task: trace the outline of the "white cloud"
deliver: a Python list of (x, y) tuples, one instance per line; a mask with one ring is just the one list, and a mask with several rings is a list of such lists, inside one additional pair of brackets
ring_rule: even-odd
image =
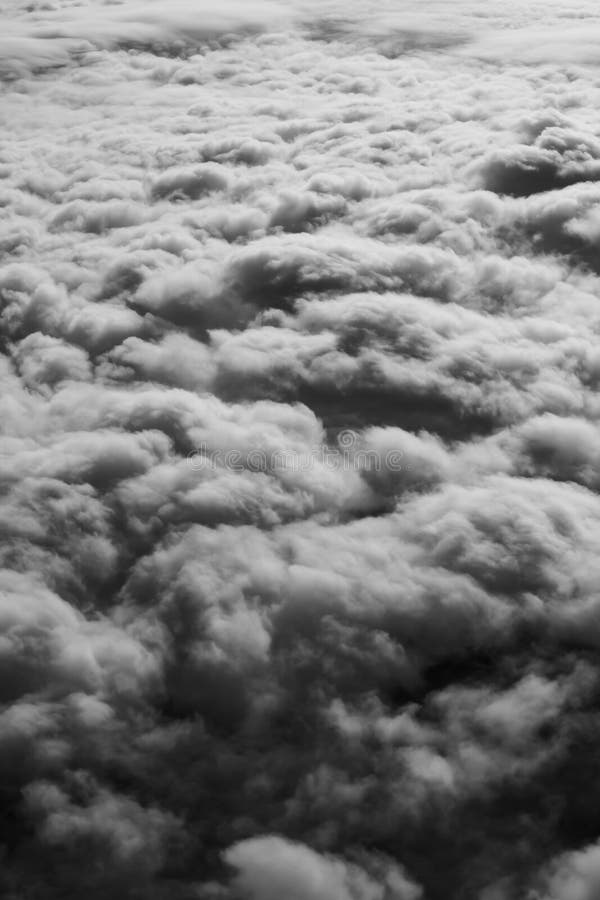
[(0, 137), (0, 581), (0, 787), (6, 815), (0, 833), (2, 896), (76, 897), (163, 900), (264, 900), (270, 896), (336, 900), (517, 900), (531, 892), (544, 900), (588, 900), (595, 887), (600, 512), (598, 182), (600, 151), (595, 41), (600, 19), (593, 3), (370, 2), (86, 2), (9, 0), (1, 14), (2, 133)]

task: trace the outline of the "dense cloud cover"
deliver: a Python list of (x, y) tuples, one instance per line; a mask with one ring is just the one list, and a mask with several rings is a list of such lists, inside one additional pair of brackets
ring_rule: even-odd
[(11, 0), (0, 15), (0, 420), (2, 453), (0, 467), (0, 895), (12, 900), (591, 900), (600, 892), (600, 255), (600, 13), (594, 3), (314, 2), (163, 0), (82, 3)]

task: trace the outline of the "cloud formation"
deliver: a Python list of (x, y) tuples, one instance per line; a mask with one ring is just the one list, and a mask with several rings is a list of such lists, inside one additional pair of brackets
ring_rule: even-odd
[(0, 894), (14, 900), (436, 900), (593, 900), (599, 890), (598, 760), (600, 489), (599, 219), (600, 141), (595, 39), (600, 19), (595, 5), (432, 3), (245, 2), (49, 3), (10, 1), (0, 20), (3, 131), (0, 140), (0, 787), (2, 798)]

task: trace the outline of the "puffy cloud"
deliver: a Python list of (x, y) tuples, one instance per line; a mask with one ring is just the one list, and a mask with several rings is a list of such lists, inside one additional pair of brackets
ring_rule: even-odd
[(600, 529), (598, 174), (597, 9), (591, 4), (423, 4), (223, 2), (70, 3), (11, 0), (2, 12), (3, 127), (0, 142), (0, 684), (0, 788), (2, 800), (0, 893), (15, 899), (258, 900), (284, 895), (302, 900), (521, 900), (586, 900), (597, 892), (598, 596)]
[(568, 900), (586, 900), (595, 896), (600, 886), (600, 859), (597, 845), (590, 845), (584, 849), (566, 854), (553, 862), (552, 871), (549, 876), (547, 886), (541, 895), (549, 900), (554, 900), (555, 897), (568, 898)]
[(237, 885), (246, 897), (268, 900), (285, 895), (296, 900), (311, 900), (318, 897), (324, 900), (377, 900), (385, 898), (397, 900), (416, 900), (421, 892), (416, 886), (406, 879), (401, 871), (394, 867), (377, 883), (357, 866), (316, 853), (306, 846), (289, 842), (274, 836), (266, 836), (241, 842), (228, 849), (225, 855), (226, 861), (238, 870)]
[[(149, 6), (130, 2), (111, 7), (91, 2), (82, 10), (61, 6), (47, 8), (42, 3), (32, 9), (37, 15), (28, 19), (16, 2), (8, 12), (17, 12), (16, 17), (6, 16), (6, 30), (3, 40), (4, 72), (14, 77), (24, 70), (67, 64), (72, 56), (84, 55), (96, 47), (119, 47), (152, 46), (176, 51), (188, 45), (221, 38), (233, 33), (260, 30), (282, 14), (275, 3), (255, 0), (249, 5), (233, 0), (229, 0), (217, 11), (205, 2), (200, 5), (183, 0), (167, 8), (156, 1)], [(55, 15), (43, 15), (48, 10)]]

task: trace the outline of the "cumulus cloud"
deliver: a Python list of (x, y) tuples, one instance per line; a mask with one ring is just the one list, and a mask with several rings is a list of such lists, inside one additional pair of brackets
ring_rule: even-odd
[(225, 855), (226, 861), (238, 870), (237, 884), (244, 895), (262, 900), (270, 900), (284, 895), (297, 900), (312, 900), (317, 897), (327, 900), (356, 900), (386, 898), (398, 900), (417, 900), (421, 892), (406, 879), (401, 871), (394, 867), (377, 883), (356, 865), (342, 863), (334, 858), (321, 856), (305, 846), (285, 841), (280, 838), (267, 836), (241, 842), (228, 849)]
[(594, 5), (473, 3), (269, 2), (53, 2), (10, 0), (1, 15), (2, 136), (0, 140), (0, 786), (0, 893), (12, 900), (271, 900), (591, 900), (598, 894), (598, 693), (600, 513), (599, 174), (597, 11)]
[(548, 883), (542, 895), (550, 899), (556, 897), (567, 897), (576, 900), (585, 900), (594, 896), (600, 887), (600, 871), (597, 845), (591, 845), (581, 850), (567, 854), (553, 862), (551, 872), (548, 873)]
[(260, 31), (277, 17), (282, 17), (282, 9), (274, 3), (255, 0), (250, 4), (229, 0), (216, 11), (211, 4), (182, 1), (167, 6), (156, 0), (142, 5), (130, 1), (110, 5), (91, 1), (83, 9), (62, 4), (55, 7), (38, 4), (28, 11), (28, 17), (16, 2), (4, 17), (3, 58), (2, 72), (14, 77), (26, 71), (67, 64), (73, 56), (77, 59), (98, 48), (154, 46), (163, 51), (176, 53), (190, 46), (240, 33)]

